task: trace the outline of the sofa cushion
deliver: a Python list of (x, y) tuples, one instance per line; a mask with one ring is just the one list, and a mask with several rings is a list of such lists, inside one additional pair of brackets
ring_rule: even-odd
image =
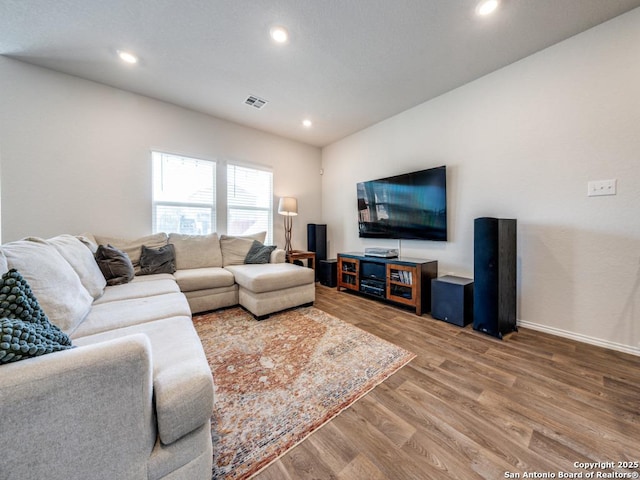
[(236, 283), (227, 287), (219, 287), (212, 289), (200, 290), (184, 292), (191, 310), (193, 314), (209, 311), (232, 306), (238, 305), (238, 293), (239, 287)]
[(164, 273), (168, 273), (172, 274), (176, 271), (175, 262), (175, 250), (173, 244), (168, 244), (156, 249), (147, 247), (144, 245), (141, 247), (140, 268), (138, 275), (146, 275)]
[(178, 270), (173, 274), (179, 286), (181, 291), (185, 292), (230, 286), (234, 284), (234, 278), (232, 273), (220, 267), (210, 267), (206, 268), (197, 268), (182, 270)]
[(135, 325), (173, 316), (190, 316), (191, 312), (185, 296), (181, 293), (167, 293), (167, 294), (102, 303), (95, 305), (87, 316), (85, 320), (71, 336), (74, 340), (81, 337), (119, 328)]
[(117, 248), (110, 245), (100, 245), (97, 250), (95, 255), (95, 259), (106, 281), (107, 285), (111, 286), (116, 285), (125, 284), (131, 281), (134, 277), (134, 268), (132, 263), (127, 254)]
[(170, 280), (175, 281), (175, 278), (173, 274), (155, 274), (151, 275), (135, 276), (131, 283), (138, 283), (151, 281), (162, 280)]
[(276, 246), (267, 246), (260, 242), (256, 240), (254, 240), (250, 249), (245, 258), (244, 263), (247, 264), (262, 264), (269, 263), (271, 257), (271, 253), (276, 249)]
[(271, 263), (267, 264), (239, 265), (230, 266), (226, 268), (233, 273), (236, 283), (245, 288), (253, 292), (258, 293), (274, 291), (298, 286), (306, 284), (313, 284), (315, 281), (315, 274), (314, 270), (304, 267), (287, 263), (282, 263), (274, 264)]
[(277, 248), (271, 253), (270, 262), (271, 263), (284, 263), (286, 260), (286, 252), (282, 249)]
[(2, 251), (0, 249), (0, 274), (3, 274), (9, 270), (9, 269), (6, 257)]
[(90, 249), (77, 238), (71, 235), (64, 234), (46, 240), (47, 243), (53, 246), (65, 259), (72, 267), (79, 277), (81, 282), (91, 296), (95, 299), (101, 296), (106, 285), (106, 281)]
[(222, 235), (220, 238), (220, 244), (222, 255), (223, 266), (234, 265), (241, 265), (245, 263), (245, 259), (252, 245), (254, 240), (256, 240), (263, 244), (267, 232), (260, 232), (255, 234), (246, 236), (232, 236)]
[(220, 243), (217, 234), (213, 233), (208, 235), (190, 235), (171, 233), (168, 239), (169, 243), (173, 244), (175, 248), (176, 260), (176, 268), (179, 270), (195, 268), (212, 267), (222, 267), (222, 254), (220, 248)]
[(159, 436), (163, 444), (170, 444), (209, 421), (213, 410), (213, 385), (211, 372), (199, 338), (193, 326), (190, 316), (169, 318), (102, 333), (77, 340), (77, 345), (87, 345), (138, 333), (144, 333), (150, 340), (152, 356), (154, 392)]
[(110, 302), (130, 299), (147, 297), (169, 293), (179, 293), (180, 291), (177, 283), (172, 279), (159, 279), (158, 281), (138, 282), (132, 282), (125, 284), (106, 287), (104, 295), (92, 303), (94, 306)]
[(111, 245), (125, 252), (129, 257), (136, 271), (138, 271), (140, 267), (139, 265), (141, 253), (141, 247), (144, 245), (150, 248), (158, 248), (167, 244), (167, 234), (163, 232), (158, 233), (134, 239), (129, 239), (118, 237), (96, 236), (94, 237), (98, 245)]
[(256, 293), (244, 288), (239, 288), (239, 304), (258, 318), (259, 317), (290, 308), (311, 304), (315, 301), (315, 284), (304, 284), (299, 286), (273, 291)]
[(84, 319), (90, 309), (93, 298), (81, 283), (80, 279), (69, 263), (63, 258), (53, 246), (43, 242), (21, 240), (3, 245), (2, 249), (7, 259), (8, 266), (19, 271), (28, 283), (50, 321), (68, 334), (72, 334)]
[(94, 236), (88, 232), (75, 236), (80, 241), (94, 254), (97, 250), (98, 244)]

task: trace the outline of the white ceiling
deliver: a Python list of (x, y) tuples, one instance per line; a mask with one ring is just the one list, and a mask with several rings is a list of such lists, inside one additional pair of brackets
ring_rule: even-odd
[[(476, 0), (47, 0), (0, 0), (0, 54), (180, 105), (201, 112), (321, 147), (462, 85), (625, 12), (640, 6), (640, 0), (503, 0), (498, 11), (487, 19), (474, 14)], [(269, 38), (270, 27), (279, 24), (287, 27), (291, 38), (287, 45), (275, 45)], [(118, 49), (131, 50), (141, 57), (137, 66), (124, 65), (114, 54)], [(270, 101), (261, 111), (243, 103), (250, 94)], [(300, 122), (307, 117), (313, 121), (313, 127), (305, 130)]]

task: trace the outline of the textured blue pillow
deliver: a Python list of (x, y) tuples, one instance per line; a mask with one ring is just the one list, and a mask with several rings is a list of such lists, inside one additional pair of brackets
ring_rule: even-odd
[(276, 246), (265, 246), (260, 241), (254, 240), (245, 258), (244, 263), (247, 264), (264, 264), (269, 263), (271, 253), (275, 250)]
[(0, 364), (12, 362), (31, 357), (66, 349), (73, 348), (69, 337), (56, 326), (51, 323), (39, 304), (26, 280), (14, 269), (13, 269), (3, 275), (0, 281)]
[(0, 321), (0, 364), (9, 363), (62, 350), (74, 348), (73, 346), (60, 343), (57, 339), (59, 333), (54, 330), (45, 328), (38, 324), (15, 319), (2, 318)]

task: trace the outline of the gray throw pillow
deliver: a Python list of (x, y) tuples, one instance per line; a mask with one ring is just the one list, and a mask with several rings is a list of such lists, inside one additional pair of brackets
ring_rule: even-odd
[(95, 255), (96, 261), (109, 286), (125, 284), (134, 279), (134, 268), (130, 259), (126, 253), (110, 245), (100, 245), (97, 250)]
[(159, 248), (149, 248), (143, 245), (141, 249), (140, 265), (141, 269), (138, 273), (138, 275), (144, 275), (164, 273), (168, 273), (172, 274), (176, 271), (175, 262), (175, 249), (173, 244), (168, 244)]
[(276, 246), (265, 246), (260, 241), (254, 240), (245, 258), (244, 263), (247, 264), (264, 264), (269, 263), (270, 258), (271, 254), (276, 248)]

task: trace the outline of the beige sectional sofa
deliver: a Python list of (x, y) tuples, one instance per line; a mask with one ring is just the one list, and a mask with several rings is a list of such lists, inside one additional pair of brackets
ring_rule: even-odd
[(315, 286), (313, 272), (309, 269), (286, 263), (284, 250), (276, 249), (272, 253), (268, 264), (245, 264), (244, 260), (254, 240), (263, 242), (265, 235), (264, 231), (255, 235), (242, 237), (212, 234), (208, 235), (192, 235), (160, 233), (131, 240), (90, 234), (83, 235), (95, 244), (110, 244), (129, 254), (135, 269), (139, 270), (140, 252), (142, 245), (158, 248), (170, 243), (175, 247), (176, 269), (173, 277), (186, 297), (192, 312), (197, 313), (240, 304), (258, 318), (263, 318), (274, 312), (297, 306), (314, 303), (315, 297)]
[[(314, 302), (313, 271), (283, 262), (283, 251), (273, 251), (269, 265), (243, 265), (240, 260), (249, 239), (213, 235), (195, 237), (161, 234), (134, 240), (127, 240), (88, 235), (81, 237), (63, 235), (47, 240), (31, 238), (0, 246), (0, 274), (14, 268), (23, 275), (50, 321), (71, 337), (74, 348), (0, 365), (0, 429), (5, 439), (0, 460), (0, 478), (41, 479), (211, 479), (212, 449), (210, 422), (214, 399), (211, 373), (199, 339), (191, 322), (192, 313), (241, 304), (259, 318), (277, 310)], [(156, 247), (171, 242), (175, 247), (176, 273), (137, 276), (128, 284), (108, 286), (89, 249), (106, 242), (125, 250), (136, 267), (142, 245)]]

